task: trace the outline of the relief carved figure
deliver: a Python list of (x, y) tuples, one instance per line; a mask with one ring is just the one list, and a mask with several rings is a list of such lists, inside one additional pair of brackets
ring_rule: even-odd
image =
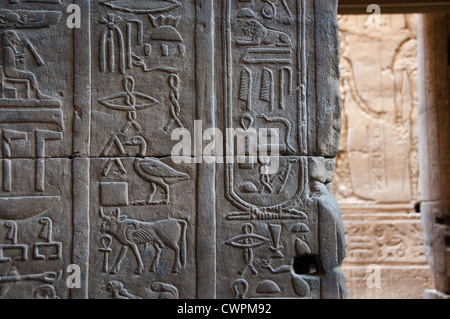
[(43, 95), (40, 91), (34, 74), (30, 72), (22, 70), (24, 61), (24, 54), (19, 52), (20, 40), (16, 32), (12, 31), (4, 31), (3, 36), (3, 46), (4, 54), (3, 71), (6, 77), (13, 78), (11, 79), (25, 80), (29, 81), (38, 99), (42, 99)]
[(260, 22), (256, 19), (256, 15), (249, 9), (244, 9), (239, 12), (237, 16), (240, 21), (242, 25), (242, 30), (244, 34), (248, 36), (250, 40), (237, 39), (236, 42), (239, 45), (266, 45), (282, 47), (291, 47), (292, 43), (291, 39), (288, 34), (284, 32), (271, 29), (266, 27)]
[[(336, 156), (340, 109), (337, 86), (338, 47), (337, 0), (188, 0), (0, 0), (0, 140), (2, 148), (0, 163), (0, 226), (0, 268), (0, 297), (27, 297), (41, 299), (73, 298), (156, 299), (198, 298), (328, 298), (345, 297), (345, 284), (339, 271), (344, 249), (339, 207), (335, 205), (329, 185), (332, 179), (329, 162)], [(177, 146), (176, 135), (181, 132), (196, 136), (199, 120), (202, 126), (200, 133), (233, 129), (242, 141), (236, 156), (244, 159), (243, 163), (207, 163), (204, 157), (185, 153), (182, 162), (171, 153)], [(68, 6), (74, 4), (81, 8), (81, 29), (71, 29), (63, 18)], [(78, 289), (67, 288), (62, 272), (70, 265), (78, 265), (81, 275)], [(227, 140), (214, 135), (214, 151), (228, 148)], [(204, 141), (192, 141), (189, 150), (203, 149)], [(256, 149), (257, 161), (246, 160)]]
[[(368, 41), (367, 33), (353, 30), (351, 26), (364, 20), (360, 18), (341, 17), (341, 25), (342, 53), (340, 86), (343, 105), (343, 128), (335, 184), (338, 198), (347, 202), (362, 201), (373, 201), (377, 203), (406, 203), (418, 199), (418, 150), (417, 105), (417, 37), (414, 28), (415, 23), (408, 21), (412, 18), (405, 16), (394, 17), (386, 16), (386, 23), (373, 37), (385, 38), (389, 35), (389, 55), (372, 55), (369, 67), (373, 72), (380, 72), (380, 81), (372, 81), (363, 73), (368, 62), (361, 54), (373, 49), (373, 41)], [(405, 21), (402, 28), (398, 25), (401, 21)], [(395, 37), (391, 36), (395, 32)]]
[[(322, 262), (322, 266), (325, 270), (327, 274), (327, 280), (337, 285), (336, 289), (339, 291), (339, 298), (347, 298), (347, 292), (344, 274), (341, 269), (342, 264), (346, 255), (345, 233), (344, 226), (339, 205), (333, 194), (332, 182), (334, 166), (334, 160), (318, 159), (312, 158), (309, 162), (310, 169), (309, 173), (311, 180), (311, 186), (309, 204), (318, 208), (319, 222), (323, 227), (320, 235), (321, 241), (321, 253), (324, 257), (326, 252), (328, 253)], [(329, 258), (332, 254), (333, 258)]]
[(175, 261), (173, 267), (173, 272), (177, 273), (184, 267), (186, 259), (186, 229), (187, 225), (186, 221), (173, 219), (164, 220), (151, 223), (142, 222), (128, 218), (124, 215), (120, 215), (120, 210), (117, 210), (117, 216), (106, 216), (101, 209), (99, 214), (103, 220), (101, 228), (102, 232), (109, 234), (115, 238), (122, 245), (122, 249), (114, 267), (110, 270), (112, 274), (118, 274), (120, 270), (120, 266), (127, 253), (129, 247), (131, 248), (136, 258), (138, 266), (135, 273), (141, 276), (144, 270), (144, 266), (138, 246), (143, 245), (152, 244), (156, 250), (156, 254), (150, 268), (150, 272), (155, 272), (158, 268), (160, 256), (164, 247), (166, 246), (174, 251), (175, 255)]
[[(334, 193), (340, 204), (346, 232), (347, 255), (342, 268), (347, 278), (349, 298), (422, 298), (424, 289), (432, 284), (431, 273), (426, 262), (422, 229), (419, 215), (415, 213), (415, 204), (420, 201), (419, 186), (419, 153), (418, 66), (418, 15), (388, 15), (381, 16), (379, 28), (369, 30), (367, 17), (343, 15), (339, 17), (342, 54), (340, 86), (343, 109), (341, 139), (334, 182)], [(381, 289), (371, 289), (367, 287), (367, 267), (375, 263), (381, 267), (384, 282)]]

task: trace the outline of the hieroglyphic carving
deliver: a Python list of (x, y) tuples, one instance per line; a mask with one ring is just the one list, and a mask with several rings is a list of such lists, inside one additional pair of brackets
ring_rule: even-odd
[(263, 68), (262, 71), (261, 85), (260, 94), (260, 98), (262, 101), (269, 102), (269, 111), (274, 111), (275, 95), (274, 76), (272, 70), (271, 70), (267, 68)]
[[(61, 104), (57, 99), (42, 93), (39, 87), (37, 79), (35, 74), (29, 71), (24, 70), (26, 59), (26, 54), (24, 50), (28, 50), (37, 65), (43, 67), (44, 61), (30, 41), (29, 39), (21, 40), (18, 34), (15, 30), (9, 30), (7, 29), (2, 32), (2, 42), (3, 62), (0, 66), (0, 107), (2, 110), (0, 118), (0, 122), (5, 123), (28, 123), (53, 122), (63, 128), (62, 118), (62, 114), (60, 110)], [(61, 12), (44, 12), (42, 13), (31, 11), (23, 13), (30, 19), (18, 19), (24, 25), (4, 25), (0, 29), (9, 28), (38, 28), (47, 27), (58, 22)], [(15, 12), (11, 12), (5, 17), (10, 17), (20, 13)], [(50, 21), (45, 20), (46, 14), (51, 17)], [(37, 26), (35, 20), (40, 21)], [(32, 16), (37, 14), (38, 18)]]
[(16, 270), (13, 270), (13, 274), (10, 273), (6, 276), (4, 276), (0, 277), (0, 283), (15, 283), (23, 281), (38, 281), (43, 283), (52, 284), (60, 279), (62, 274), (62, 271), (54, 272), (48, 272), (35, 274), (23, 275), (18, 274)]
[[(1, 59), (0, 126), (3, 144), (0, 202), (0, 219), (14, 221), (21, 231), (16, 242), (32, 247), (32, 257), (13, 266), (9, 260), (0, 264), (0, 280), (5, 296), (19, 296), (20, 285), (26, 285), (27, 297), (44, 298), (113, 298), (117, 299), (219, 297), (286, 297), (313, 298), (346, 296), (338, 270), (341, 259), (339, 211), (326, 189), (331, 181), (329, 158), (334, 157), (339, 127), (339, 106), (333, 90), (336, 41), (335, 1), (278, 0), (224, 1), (218, 4), (211, 0), (179, 1), (83, 0), (1, 0), (0, 27), (5, 36), (0, 52), (15, 50), (13, 68), (10, 59)], [(268, 155), (237, 165), (207, 165), (203, 163), (175, 163), (170, 156), (175, 143), (170, 136), (178, 127), (194, 133), (194, 120), (203, 120), (203, 127), (235, 128), (242, 135), (267, 128), (267, 139), (256, 148), (257, 154), (281, 152), (280, 165), (275, 174), (271, 174), (272, 159)], [(56, 269), (65, 269), (68, 264), (77, 264), (82, 272), (80, 289), (68, 290)], [(82, 29), (70, 31), (60, 18), (69, 3), (81, 6)], [(254, 135), (245, 139), (245, 156), (252, 153)], [(320, 176), (313, 175), (315, 155), (323, 167)], [(325, 250), (336, 263), (322, 263), (321, 255), (326, 262)], [(235, 266), (224, 270), (223, 258)], [(264, 243), (253, 247), (258, 239), (253, 236), (262, 236)], [(329, 43), (314, 54), (319, 43)], [(327, 26), (325, 34), (318, 25), (324, 22)], [(320, 217), (326, 227), (318, 228)], [(196, 140), (194, 149), (204, 146)], [(131, 249), (135, 258), (125, 255)], [(320, 241), (328, 237), (329, 244)]]
[[(32, 10), (20, 10), (0, 9), (0, 28), (2, 29), (9, 28), (13, 29), (32, 28), (45, 28), (58, 23), (62, 15), (60, 11)], [(18, 39), (17, 35), (14, 31), (10, 31), (8, 35), (16, 40)]]
[(232, 287), (235, 294), (234, 299), (246, 299), (246, 295), (248, 292), (248, 283), (245, 279), (241, 278), (240, 278), (233, 283)]
[[(100, 70), (107, 70), (106, 51), (111, 51), (108, 58), (110, 62), (118, 60), (119, 68), (117, 72), (111, 63), (110, 73), (122, 73), (127, 84), (123, 84), (129, 97), (123, 103), (117, 100), (121, 97), (120, 93), (114, 93), (108, 97), (99, 96), (98, 101), (104, 106), (118, 110), (118, 104), (130, 106), (128, 117), (136, 125), (136, 110), (146, 110), (150, 103), (152, 113), (157, 112), (158, 116), (163, 115), (168, 118), (164, 123), (163, 130), (161, 130), (162, 123), (150, 126), (132, 125), (139, 132), (144, 131), (144, 138), (149, 139), (161, 132), (169, 133), (169, 141), (171, 131), (177, 127), (182, 128), (186, 126), (181, 117), (185, 98), (182, 86), (186, 78), (192, 74), (182, 68), (182, 62), (191, 57), (186, 48), (186, 38), (181, 29), (185, 22), (183, 17), (180, 13), (185, 10), (178, 1), (173, 3), (162, 1), (143, 4), (138, 8), (135, 3), (121, 3), (113, 1), (106, 1), (101, 4), (120, 12), (113, 13), (97, 8), (105, 13), (101, 15), (100, 20), (107, 24), (105, 28), (100, 34)], [(153, 78), (152, 82), (158, 85), (141, 87), (142, 82), (147, 82), (146, 77)], [(171, 152), (167, 146), (165, 150), (151, 150), (159, 155), (166, 155)], [(159, 114), (160, 110), (159, 104), (167, 107), (165, 114)], [(106, 43), (119, 44), (108, 49)], [(139, 92), (133, 89), (138, 86), (145, 90)], [(163, 15), (162, 12), (171, 12), (171, 15)], [(115, 159), (117, 166), (121, 166), (119, 160)], [(150, 88), (154, 92), (150, 94), (146, 93)], [(128, 129), (125, 128), (120, 131), (125, 134)], [(119, 53), (119, 59), (113, 59)], [(139, 108), (143, 102), (145, 107)], [(148, 112), (140, 112), (147, 116)], [(176, 9), (174, 16), (171, 11)], [(112, 29), (107, 32), (110, 25)], [(164, 88), (159, 84), (165, 84)], [(132, 106), (137, 108), (131, 110)], [(122, 106), (121, 110), (126, 111)], [(114, 104), (112, 99), (116, 100)]]
[(159, 293), (157, 299), (177, 299), (179, 298), (179, 294), (178, 289), (174, 286), (173, 285), (159, 282), (156, 282), (151, 285), (150, 289), (154, 292)]
[[(320, 294), (334, 298), (346, 296), (344, 277), (339, 268), (345, 255), (344, 234), (340, 212), (331, 190), (332, 173), (335, 163), (319, 155), (324, 154), (330, 158), (336, 155), (335, 149), (326, 147), (337, 135), (331, 132), (325, 132), (319, 124), (326, 111), (307, 107), (308, 68), (307, 55), (311, 29), (305, 21), (311, 7), (304, 1), (255, 1), (225, 1), (223, 7), (225, 22), (223, 26), (223, 46), (226, 50), (224, 61), (224, 113), (225, 127), (235, 127), (237, 139), (245, 135), (245, 141), (249, 144), (258, 130), (268, 128), (268, 142), (262, 141), (257, 151), (260, 156), (264, 150), (268, 151), (268, 157), (259, 156), (257, 160), (249, 163), (250, 157), (244, 162), (226, 164), (224, 168), (225, 192), (226, 201), (220, 204), (224, 219), (219, 221), (223, 232), (245, 233), (224, 241), (225, 247), (219, 247), (219, 255), (225, 255), (237, 261), (243, 259), (229, 246), (243, 249), (245, 266), (231, 284), (229, 293), (235, 298), (276, 297), (316, 298)], [(280, 155), (278, 168), (275, 173), (268, 173), (271, 165), (270, 156), (278, 148)], [(225, 277), (234, 277), (236, 273), (220, 267), (219, 271)], [(333, 251), (333, 261), (321, 255)], [(228, 139), (225, 149), (229, 149), (236, 141)], [(329, 120), (340, 113), (329, 110)], [(325, 228), (316, 228), (318, 224), (323, 224)], [(327, 243), (320, 240), (325, 237), (329, 239)], [(252, 153), (247, 146), (246, 154)]]
[(243, 230), (244, 234), (234, 237), (225, 243), (234, 247), (240, 248), (244, 250), (243, 254), (243, 258), (245, 263), (244, 267), (237, 272), (242, 276), (248, 268), (255, 276), (258, 272), (253, 265), (253, 251), (252, 249), (266, 244), (269, 240), (262, 236), (253, 233), (253, 225), (249, 223), (243, 226)]
[(3, 225), (9, 230), (5, 238), (11, 241), (11, 244), (0, 244), (0, 262), (7, 262), (13, 260), (9, 257), (5, 257), (5, 250), (20, 250), (21, 254), (18, 260), (24, 261), (28, 261), (28, 245), (20, 244), (17, 243), (17, 235), (18, 231), (16, 222), (12, 221), (8, 221)]
[[(354, 298), (423, 298), (422, 292), (431, 281), (425, 260), (422, 233), (418, 215), (414, 214), (414, 204), (418, 199), (418, 171), (417, 84), (417, 17), (413, 15), (387, 15), (382, 17), (380, 29), (368, 31), (365, 16), (339, 16), (342, 44), (341, 79), (340, 84), (343, 106), (343, 128), (334, 184), (335, 195), (340, 201), (346, 230), (347, 256), (343, 268), (349, 287), (349, 297)], [(366, 272), (368, 266), (375, 264), (381, 268), (382, 289), (369, 289), (366, 281), (372, 272)], [(423, 280), (412, 278), (411, 273), (421, 273)]]
[(63, 135), (61, 132), (57, 132), (45, 130), (35, 130), (36, 144), (36, 182), (35, 189), (40, 192), (44, 192), (45, 184), (45, 147), (46, 141), (53, 140), (63, 140)]
[[(94, 198), (90, 203), (90, 210), (106, 212), (100, 216), (96, 214), (90, 218), (91, 223), (99, 226), (92, 230), (95, 240), (91, 252), (103, 260), (100, 266), (90, 269), (91, 277), (99, 286), (107, 282), (113, 283), (109, 288), (98, 290), (89, 289), (92, 296), (107, 297), (109, 292), (116, 298), (126, 299), (131, 297), (124, 287), (139, 286), (133, 296), (141, 298), (174, 299), (181, 295), (192, 296), (192, 283), (197, 279), (191, 275), (194, 257), (191, 253), (194, 242), (188, 235), (192, 224), (189, 218), (195, 216), (195, 199), (183, 199), (183, 192), (195, 193), (196, 172), (193, 166), (175, 164), (168, 156), (174, 143), (171, 139), (171, 133), (177, 128), (192, 128), (195, 111), (194, 105), (195, 95), (192, 85), (197, 82), (193, 63), (196, 52), (194, 48), (194, 26), (191, 17), (195, 15), (195, 7), (190, 3), (174, 1), (148, 1), (139, 3), (128, 1), (103, 1), (94, 5), (91, 17), (93, 36), (101, 41), (94, 43), (94, 52), (100, 53), (93, 60), (93, 68), (101, 71), (93, 73), (93, 105), (90, 150), (99, 159), (91, 162), (91, 189)], [(107, 231), (105, 225), (108, 221), (126, 227), (126, 237), (112, 229)], [(103, 41), (106, 28), (111, 28), (114, 47), (108, 48), (108, 34)], [(135, 267), (134, 259), (126, 258), (125, 254), (128, 249), (132, 249), (137, 265), (134, 275), (129, 267)], [(133, 219), (120, 215), (109, 216), (109, 211), (127, 211)], [(173, 280), (182, 283), (180, 291), (169, 283)], [(142, 271), (149, 257), (150, 271)], [(120, 126), (123, 111), (127, 117), (127, 121)], [(173, 263), (172, 271), (167, 271), (166, 263)], [(143, 280), (138, 285), (135, 281), (136, 275)], [(108, 70), (108, 61), (115, 64)], [(94, 276), (100, 270), (103, 277)], [(115, 258), (115, 263), (110, 265), (111, 258)], [(106, 50), (101, 49), (106, 41)]]
[(19, 250), (3, 249), (5, 260), (0, 264), (1, 298), (68, 298), (70, 293), (62, 277), (62, 270), (73, 262), (69, 247), (72, 247), (72, 203), (76, 201), (72, 192), (71, 156), (77, 152), (72, 146), (74, 109), (79, 96), (75, 97), (74, 84), (79, 82), (74, 79), (75, 70), (80, 64), (74, 63), (74, 35), (62, 17), (71, 1), (59, 0), (1, 0), (0, 5), (0, 126), (2, 145), (1, 165), (0, 224), (7, 223), (17, 230), (15, 239), (7, 240), (0, 245), (22, 245), (23, 256), (18, 259)]
[(36, 288), (33, 293), (35, 299), (60, 299), (59, 295), (58, 297), (57, 295), (54, 286), (48, 284), (44, 284)]
[[(190, 179), (189, 175), (185, 173), (177, 171), (171, 167), (165, 164), (156, 158), (145, 158), (146, 142), (142, 137), (138, 136), (131, 139), (128, 143), (131, 145), (136, 145), (140, 147), (138, 156), (134, 162), (133, 166), (136, 173), (139, 177), (151, 185), (152, 191), (146, 203), (151, 205), (156, 204), (170, 204), (170, 186)], [(154, 201), (153, 198), (156, 192), (156, 185), (162, 187), (165, 195), (163, 201)], [(142, 202), (137, 200), (136, 204), (140, 204)]]
[[(258, 19), (255, 13), (259, 9), (260, 3), (253, 3), (239, 6), (233, 17), (229, 11), (227, 19), (236, 19), (236, 24), (228, 29), (224, 40), (230, 55), (227, 59), (225, 66), (230, 72), (226, 73), (229, 90), (233, 87), (249, 81), (234, 80), (229, 76), (233, 65), (247, 64), (248, 54), (259, 53), (273, 53), (276, 64), (286, 64), (278, 70), (283, 73), (286, 68), (294, 60), (292, 37), (285, 32), (277, 31), (272, 28), (265, 27)], [(251, 90), (255, 90), (252, 83), (247, 85), (247, 97), (258, 96), (260, 101), (246, 101), (252, 105), (250, 114), (239, 114), (238, 109), (232, 107), (236, 100), (227, 92), (226, 113), (226, 125), (230, 126), (231, 122), (230, 117), (234, 115), (240, 117), (247, 117), (251, 124), (247, 127), (260, 128), (271, 126), (276, 122), (284, 124), (280, 129), (280, 134), (285, 142), (281, 148), (281, 153), (295, 154), (291, 139), (292, 128), (293, 124), (278, 112), (276, 117), (269, 117), (266, 112), (275, 112), (276, 95), (281, 96), (281, 105), (285, 104), (284, 93), (276, 92), (276, 88), (282, 85), (275, 85), (276, 78), (272, 67), (257, 67), (243, 66), (248, 78), (248, 74), (258, 74), (260, 78), (259, 94), (250, 94)], [(305, 175), (297, 171), (305, 168), (297, 162), (298, 168), (293, 168), (294, 161), (289, 160), (284, 164), (288, 172), (281, 177), (281, 187), (275, 194), (273, 182), (264, 175), (260, 175), (261, 193), (268, 192), (270, 196), (277, 194), (287, 195), (284, 189), (289, 189), (286, 185), (294, 181), (289, 179), (292, 173), (302, 178), (301, 185), (297, 194), (301, 193), (306, 184)], [(240, 206), (249, 207), (246, 209), (257, 211), (262, 209), (258, 206), (246, 203), (249, 199), (244, 200), (234, 195), (234, 180), (231, 176), (236, 174), (236, 178), (243, 175), (236, 172), (232, 165), (228, 165), (226, 169), (230, 169), (230, 177), (228, 191), (231, 197), (236, 199)], [(282, 205), (285, 214), (290, 216), (289, 205), (287, 201)], [(248, 171), (244, 174), (249, 175), (267, 164), (261, 162), (259, 166), (254, 167), (253, 171)], [(263, 60), (252, 60), (256, 63), (270, 64), (274, 61)], [(241, 185), (256, 184), (252, 181), (241, 181)], [(251, 194), (249, 189), (258, 189), (258, 187), (245, 187), (247, 194)], [(298, 43), (300, 54), (305, 47)], [(272, 203), (266, 206), (274, 207), (281, 204)], [(284, 82), (284, 76), (280, 76), (279, 80)], [(256, 197), (254, 194), (251, 201), (255, 202)], [(238, 59), (241, 52), (243, 59)], [(282, 47), (288, 47), (287, 51)], [(233, 5), (228, 5), (228, 9)], [(262, 119), (257, 122), (258, 118)]]
[(248, 68), (244, 67), (243, 71), (242, 69), (241, 79), (239, 99), (242, 101), (246, 102), (246, 106), (248, 111), (252, 111), (252, 95), (253, 83), (252, 72)]
[(171, 118), (164, 128), (164, 131), (170, 132), (171, 126), (176, 123), (179, 128), (184, 127), (179, 118), (180, 113), (181, 111), (181, 107), (179, 102), (180, 94), (180, 78), (175, 74), (171, 74), (168, 79), (170, 88), (171, 90), (169, 100), (170, 98), (170, 106), (169, 106)]
[(368, 260), (382, 260), (386, 262), (396, 262), (425, 264), (425, 257), (422, 240), (420, 222), (406, 219), (398, 220), (394, 224), (387, 221), (379, 220), (374, 223), (374, 217), (367, 217), (367, 221), (363, 223), (349, 220), (345, 221), (348, 246), (348, 252), (346, 262), (351, 263), (364, 262)]
[[(156, 299), (179, 299), (179, 294), (178, 289), (174, 286), (169, 284), (158, 282), (156, 282), (151, 284), (147, 292), (147, 295), (156, 295), (149, 298)], [(125, 288), (123, 283), (119, 281), (110, 281), (106, 286), (106, 290), (111, 293), (111, 297), (114, 299), (120, 299), (124, 300), (129, 299), (144, 299), (144, 298), (130, 293)]]
[(275, 253), (270, 257), (273, 258), (285, 258), (285, 257), (281, 251), (284, 247), (285, 246), (280, 245), (281, 233), (282, 227), (281, 225), (269, 224), (269, 228), (273, 245), (270, 248), (270, 250)]
[[(33, 260), (60, 260), (62, 257), (62, 242), (54, 242), (52, 239), (52, 220), (47, 217), (42, 217), (40, 223), (44, 225), (39, 236), (47, 241), (45, 242), (37, 242), (33, 243)], [(18, 231), (16, 222), (12, 221), (6, 221), (5, 225), (9, 230), (6, 236), (6, 239), (11, 241), (11, 244), (0, 244), (0, 262), (8, 262), (13, 260), (9, 257), (5, 257), (5, 251), (10, 251), (19, 250), (22, 252), (20, 256), (21, 261), (28, 261), (28, 245), (24, 244), (17, 244), (17, 235)], [(51, 253), (48, 253), (49, 249)]]
[(185, 265), (186, 257), (186, 221), (173, 219), (166, 220), (149, 223), (140, 222), (136, 220), (129, 219), (125, 216), (119, 214), (121, 210), (117, 209), (117, 216), (106, 216), (101, 209), (100, 214), (104, 221), (101, 227), (103, 232), (111, 235), (122, 244), (122, 249), (114, 267), (110, 271), (115, 274), (119, 272), (121, 263), (126, 255), (128, 248), (131, 248), (136, 258), (138, 265), (136, 274), (142, 275), (144, 267), (141, 256), (138, 249), (138, 245), (142, 245), (153, 244), (156, 250), (156, 255), (149, 270), (155, 272), (157, 270), (162, 249), (166, 246), (175, 252), (175, 260), (172, 272), (177, 273)]
[(99, 251), (104, 253), (103, 271), (106, 273), (109, 271), (109, 256), (112, 251), (111, 247), (113, 238), (109, 235), (104, 235), (101, 239), (101, 246), (99, 250)]
[(135, 81), (133, 77), (127, 76), (123, 80), (123, 87), (125, 91), (117, 93), (107, 97), (100, 99), (99, 102), (103, 105), (114, 110), (123, 111), (128, 112), (128, 121), (125, 126), (121, 129), (120, 133), (126, 133), (132, 125), (138, 132), (142, 130), (141, 126), (136, 122), (136, 112), (150, 107), (159, 102), (152, 97), (139, 92), (135, 92)]
[[(101, 36), (100, 45), (100, 67), (102, 72), (106, 72), (107, 68), (110, 73), (115, 72), (115, 61), (118, 59), (119, 71), (123, 74), (125, 71), (125, 47), (123, 33), (117, 24), (123, 19), (119, 16), (116, 17), (114, 14), (108, 14), (108, 17), (101, 17), (100, 23), (107, 24)], [(119, 58), (117, 59), (115, 55), (115, 34), (117, 38), (119, 54)]]
[(0, 197), (0, 207), (2, 210), (0, 214), (0, 219), (22, 220), (30, 218), (35, 216), (47, 210), (57, 203), (61, 200), (61, 196), (20, 196), (16, 197)]
[[(41, 238), (45, 239), (47, 242), (37, 242), (33, 244), (33, 258), (36, 260), (58, 260), (62, 258), (62, 242), (54, 242), (52, 238), (53, 226), (53, 222), (49, 217), (44, 217), (40, 219), (40, 223), (44, 225), (39, 236)], [(40, 252), (45, 249), (52, 248), (53, 250), (47, 257), (45, 253)]]
[(132, 294), (127, 291), (124, 287), (123, 283), (119, 281), (112, 281), (107, 284), (106, 289), (107, 291), (111, 293), (111, 297), (114, 299), (120, 300), (135, 299), (143, 299), (140, 297)]
[[(388, 48), (392, 54), (388, 56), (372, 55), (370, 65), (361, 55), (371, 49), (371, 44), (366, 41), (367, 35), (355, 30), (352, 25), (363, 22), (363, 18), (341, 17), (341, 31), (343, 58), (341, 64), (341, 92), (343, 100), (343, 137), (341, 141), (336, 177), (336, 195), (341, 199), (352, 200), (372, 200), (379, 203), (408, 202), (417, 199), (418, 179), (418, 163), (417, 108), (417, 88), (415, 82), (417, 75), (417, 54), (416, 23), (407, 16), (400, 16), (396, 18), (385, 17), (389, 23), (383, 26), (376, 35), (383, 38), (390, 37)], [(376, 82), (369, 80), (363, 72), (380, 72), (381, 82)], [(395, 37), (390, 36), (395, 32)]]
[(285, 90), (287, 90), (287, 94), (291, 95), (292, 93), (293, 95), (293, 80), (292, 82), (293, 73), (292, 69), (289, 67), (284, 67), (279, 71), (280, 75), (280, 81), (279, 79), (280, 90), (280, 98), (279, 105), (281, 109), (285, 109)]
[(236, 44), (240, 46), (261, 45), (267, 45), (279, 47), (292, 47), (292, 41), (290, 36), (284, 32), (268, 28), (256, 19), (256, 15), (252, 10), (248, 8), (243, 8), (237, 15), (237, 19), (242, 19), (241, 24), (243, 22), (242, 29), (245, 34), (249, 39), (237, 39)]
[(12, 189), (11, 182), (12, 184), (12, 178), (11, 167), (12, 163), (10, 159), (8, 159), (12, 157), (11, 148), (11, 143), (16, 140), (26, 140), (27, 136), (26, 132), (22, 132), (11, 130), (6, 130), (6, 129), (2, 131), (3, 139), (3, 155), (6, 159), (3, 160), (3, 191), (11, 191)]
[(128, 12), (140, 14), (154, 13), (158, 13), (170, 11), (180, 6), (182, 4), (175, 0), (151, 1), (143, 1), (121, 0), (108, 0), (101, 3), (111, 8), (116, 9), (120, 11)]

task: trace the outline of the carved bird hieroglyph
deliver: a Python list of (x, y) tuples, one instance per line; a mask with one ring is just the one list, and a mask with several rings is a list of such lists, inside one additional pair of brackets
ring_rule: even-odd
[[(147, 201), (137, 201), (133, 204), (138, 205), (146, 204), (151, 205), (170, 204), (170, 186), (180, 182), (190, 180), (190, 176), (186, 173), (180, 172), (165, 164), (158, 159), (157, 158), (145, 157), (145, 153), (147, 149), (147, 144), (144, 138), (140, 136), (137, 136), (128, 141), (123, 144), (128, 145), (139, 146), (139, 153), (133, 165), (136, 174), (142, 179), (150, 184), (152, 191)], [(157, 185), (164, 189), (165, 197), (163, 201), (152, 201), (157, 189)]]

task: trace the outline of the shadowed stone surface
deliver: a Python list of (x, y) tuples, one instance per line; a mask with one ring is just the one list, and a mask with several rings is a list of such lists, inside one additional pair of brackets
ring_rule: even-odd
[[(1, 183), (0, 212), (0, 293), (2, 298), (115, 298), (120, 299), (161, 298), (343, 298), (347, 296), (344, 277), (340, 267), (345, 255), (345, 238), (341, 214), (331, 186), (341, 127), (341, 103), (339, 93), (339, 43), (335, 0), (255, 1), (234, 0), (148, 1), (115, 0), (99, 1), (74, 0), (81, 10), (81, 29), (67, 28), (69, 1), (48, 0), (18, 1), (0, 0), (1, 63), (0, 68)], [(228, 127), (249, 135), (255, 130), (274, 128), (279, 132), (278, 141), (261, 147), (280, 150), (278, 169), (272, 175), (268, 170), (274, 160), (259, 156), (257, 163), (210, 164), (193, 160), (212, 138), (193, 145), (189, 161), (177, 162), (172, 151), (179, 141), (173, 134), (182, 129), (192, 135), (212, 127), (225, 131)], [(80, 289), (69, 289), (66, 283), (73, 281), (68, 265), (80, 268)], [(230, 148), (234, 142), (216, 137), (215, 154)]]

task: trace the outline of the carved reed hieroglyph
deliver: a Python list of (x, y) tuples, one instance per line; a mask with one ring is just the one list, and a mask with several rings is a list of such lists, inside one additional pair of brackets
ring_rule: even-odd
[[(335, 0), (298, 0), (294, 1), (194, 0), (137, 1), (131, 0), (73, 1), (80, 9), (80, 28), (69, 29), (67, 8), (71, 0), (0, 1), (1, 60), (0, 69), (0, 121), (2, 142), (0, 212), (0, 282), (4, 284), (0, 297), (153, 299), (161, 298), (346, 298), (345, 280), (340, 269), (345, 253), (343, 222), (331, 185), (340, 136), (339, 49)], [(201, 158), (202, 150), (230, 149), (235, 141), (206, 133), (211, 127), (223, 133), (232, 128), (244, 137), (244, 159), (252, 149), (250, 141), (253, 133), (266, 129), (269, 138), (256, 146), (257, 160), (210, 164)], [(203, 136), (203, 145), (193, 138), (188, 160), (174, 160), (173, 149), (181, 136)], [(69, 264), (80, 268), (79, 290), (67, 287)], [(278, 151), (277, 168), (271, 172)]]

